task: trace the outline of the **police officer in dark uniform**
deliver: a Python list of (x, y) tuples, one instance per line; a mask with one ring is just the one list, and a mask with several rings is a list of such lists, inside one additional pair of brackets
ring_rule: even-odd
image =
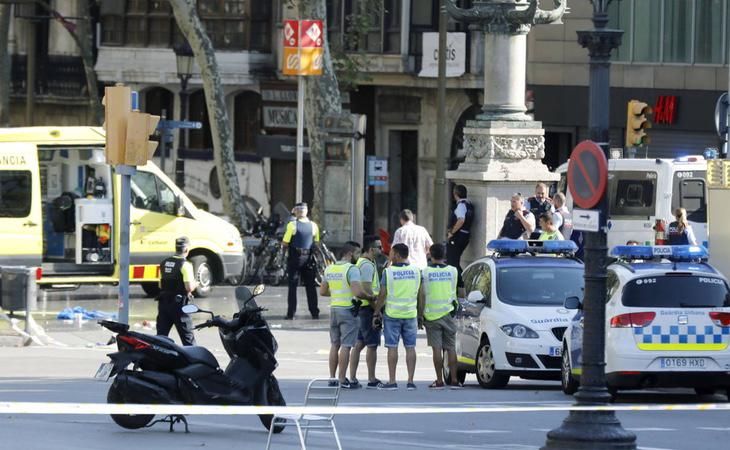
[(189, 315), (183, 312), (181, 308), (185, 305), (197, 286), (192, 265), (186, 258), (189, 251), (189, 239), (183, 236), (175, 240), (175, 255), (164, 260), (160, 265), (160, 283), (161, 291), (158, 298), (157, 334), (167, 336), (174, 324), (177, 330), (183, 345), (189, 346), (195, 344), (192, 321)]
[(283, 247), (288, 250), (287, 270), (288, 274), (288, 307), (285, 319), (292, 320), (296, 311), (297, 301), (297, 288), (301, 277), (305, 287), (309, 311), (313, 319), (319, 319), (318, 299), (315, 282), (316, 268), (312, 253), (314, 247), (319, 241), (319, 230), (317, 224), (307, 219), (308, 207), (306, 203), (296, 203), (294, 210), (297, 220), (288, 222), (282, 242)]
[[(552, 214), (553, 210), (553, 207), (549, 199), (547, 186), (543, 183), (538, 183), (535, 188), (535, 195), (528, 198), (525, 206), (531, 213), (533, 217), (538, 218), (542, 216), (542, 214), (547, 213)], [(541, 231), (539, 223), (537, 223), (535, 229), (529, 239), (538, 239)]]
[(458, 272), (459, 287), (463, 285), (461, 276), (462, 270), (460, 263), (460, 259), (470, 240), (470, 230), (474, 215), (474, 206), (467, 198), (467, 188), (463, 185), (459, 184), (454, 186), (453, 191), (453, 197), (456, 203), (455, 207), (450, 217), (447, 238), (446, 258), (447, 264), (456, 268)]
[(499, 239), (507, 238), (508, 239), (525, 239), (535, 230), (535, 218), (529, 210), (524, 209), (523, 198), (520, 193), (516, 193), (511, 196), (510, 203), (510, 209), (506, 215), (501, 229), (498, 235)]

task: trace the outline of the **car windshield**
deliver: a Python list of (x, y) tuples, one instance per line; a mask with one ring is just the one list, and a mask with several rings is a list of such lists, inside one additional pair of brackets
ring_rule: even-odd
[(507, 267), (498, 269), (497, 282), (497, 291), (500, 301), (507, 304), (518, 306), (558, 306), (563, 305), (566, 298), (571, 297), (577, 297), (582, 301), (584, 284), (583, 275), (583, 268), (571, 267)]
[(730, 307), (730, 292), (726, 283), (721, 278), (710, 276), (697, 275), (671, 275), (644, 277), (631, 280), (624, 289), (622, 300), (623, 306), (638, 307), (687, 308), (701, 308)]

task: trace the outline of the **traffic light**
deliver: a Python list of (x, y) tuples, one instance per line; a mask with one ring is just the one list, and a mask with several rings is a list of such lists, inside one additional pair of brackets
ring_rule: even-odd
[(105, 121), (103, 126), (106, 131), (106, 146), (105, 150), (107, 163), (113, 165), (125, 164), (125, 154), (127, 130), (127, 122), (128, 118), (131, 113), (131, 89), (126, 86), (119, 85), (115, 86), (105, 87), (105, 94), (102, 102), (105, 108)]
[(640, 147), (650, 142), (650, 140), (645, 130), (652, 127), (647, 116), (652, 114), (652, 108), (646, 103), (636, 100), (631, 100), (628, 102), (627, 113), (626, 134), (625, 147)]
[(161, 117), (132, 110), (132, 92), (129, 87), (121, 85), (105, 88), (105, 95), (102, 102), (105, 107), (106, 153), (107, 164), (116, 165), (144, 165), (151, 159), (157, 146), (157, 142), (150, 142), (149, 138), (154, 132)]

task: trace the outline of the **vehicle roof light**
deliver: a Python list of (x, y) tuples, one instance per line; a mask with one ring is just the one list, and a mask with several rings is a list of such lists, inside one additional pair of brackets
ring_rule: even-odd
[(702, 246), (685, 245), (663, 246), (630, 246), (624, 245), (614, 247), (611, 252), (611, 255), (621, 259), (632, 260), (640, 259), (649, 260), (655, 258), (664, 258), (674, 262), (681, 261), (689, 261), (704, 260), (708, 258), (707, 250)]
[(489, 241), (487, 249), (501, 254), (536, 253), (571, 254), (577, 251), (577, 246), (573, 241), (567, 240), (533, 241), (501, 239)]

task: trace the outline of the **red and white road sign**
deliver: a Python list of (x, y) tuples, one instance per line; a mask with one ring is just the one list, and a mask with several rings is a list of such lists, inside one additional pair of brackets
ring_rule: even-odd
[(321, 48), (323, 45), (323, 25), (321, 20), (302, 20), (300, 23), (300, 37), (299, 41), (300, 47), (310, 47)]
[(284, 29), (283, 33), (284, 37), (284, 47), (299, 47), (299, 21), (295, 20), (286, 20), (284, 23)]

